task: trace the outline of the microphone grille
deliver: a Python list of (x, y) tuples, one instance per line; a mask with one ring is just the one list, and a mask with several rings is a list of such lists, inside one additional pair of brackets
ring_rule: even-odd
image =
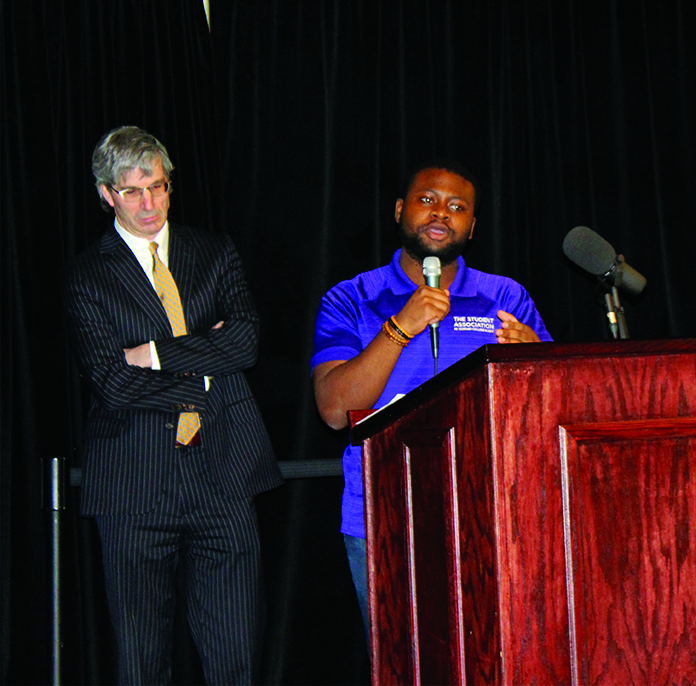
[(441, 274), (441, 264), (439, 258), (435, 256), (426, 256), (423, 261), (423, 275), (429, 276), (427, 275), (436, 276)]
[(595, 275), (602, 275), (607, 273), (612, 267), (616, 258), (616, 254), (612, 246), (595, 232), (586, 226), (578, 226), (571, 230), (564, 239), (563, 250), (566, 256), (576, 264), (587, 271)]

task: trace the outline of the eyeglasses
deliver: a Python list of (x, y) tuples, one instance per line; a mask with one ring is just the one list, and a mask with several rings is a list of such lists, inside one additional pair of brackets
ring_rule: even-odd
[(129, 187), (119, 190), (111, 186), (111, 190), (118, 194), (125, 203), (139, 203), (142, 199), (144, 191), (148, 190), (153, 197), (159, 197), (168, 193), (171, 188), (171, 183), (164, 181), (159, 181), (145, 188), (137, 187)]

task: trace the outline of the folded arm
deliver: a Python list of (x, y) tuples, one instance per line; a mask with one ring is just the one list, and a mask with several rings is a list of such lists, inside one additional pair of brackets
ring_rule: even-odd
[(189, 334), (185, 336), (160, 338), (155, 341), (161, 369), (165, 371), (180, 372), (194, 371), (197, 375), (216, 376), (234, 373), (251, 367), (257, 361), (259, 326), (258, 317), (242, 271), (240, 258), (230, 241), (226, 250), (219, 252), (209, 266), (208, 276), (211, 293), (194, 293), (193, 297), (202, 301), (210, 296), (210, 301), (200, 305), (199, 309), (207, 315), (193, 322), (187, 321)]
[(115, 330), (112, 318), (107, 312), (92, 287), (74, 279), (69, 282), (66, 294), (66, 310), (69, 318), (73, 345), (83, 375), (99, 403), (109, 410), (128, 409), (149, 409), (170, 410), (179, 405), (192, 405), (198, 409), (205, 406), (205, 394), (203, 377), (157, 371), (128, 363), (122, 343), (123, 336)]
[[(163, 336), (161, 326), (151, 318), (112, 282), (102, 268), (85, 261), (69, 272), (65, 285), (64, 300), (77, 357), (84, 376), (98, 401), (107, 409), (126, 409), (143, 408), (169, 410), (184, 405), (204, 409), (206, 400), (204, 377), (234, 373), (251, 365), (256, 360), (258, 339), (258, 320), (239, 266), (239, 260), (230, 242), (230, 250), (219, 250), (205, 284), (196, 284), (194, 311), (197, 317), (192, 334), (176, 338)], [(160, 370), (150, 369), (148, 339), (156, 341)], [(203, 331), (196, 332), (196, 325)]]

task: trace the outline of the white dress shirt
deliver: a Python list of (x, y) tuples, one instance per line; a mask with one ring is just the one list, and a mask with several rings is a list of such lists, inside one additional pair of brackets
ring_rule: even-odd
[[(153, 287), (155, 289), (154, 278), (154, 268), (153, 257), (149, 247), (150, 243), (154, 241), (158, 244), (157, 253), (163, 264), (168, 267), (169, 226), (167, 220), (156, 236), (150, 240), (133, 235), (121, 226), (116, 218), (113, 226), (133, 253)], [(155, 370), (161, 370), (155, 342), (150, 341), (151, 368)], [(204, 377), (205, 388), (207, 392), (212, 377)]]

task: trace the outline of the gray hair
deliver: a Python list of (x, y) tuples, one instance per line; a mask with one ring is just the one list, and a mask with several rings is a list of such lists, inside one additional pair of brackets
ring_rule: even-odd
[(101, 186), (111, 187), (119, 183), (126, 174), (138, 167), (147, 177), (152, 175), (155, 161), (160, 160), (168, 181), (174, 168), (166, 149), (155, 137), (136, 126), (123, 126), (109, 132), (97, 144), (92, 157), (92, 170), (95, 177), (95, 183), (104, 209), (110, 212), (111, 208), (104, 198)]

